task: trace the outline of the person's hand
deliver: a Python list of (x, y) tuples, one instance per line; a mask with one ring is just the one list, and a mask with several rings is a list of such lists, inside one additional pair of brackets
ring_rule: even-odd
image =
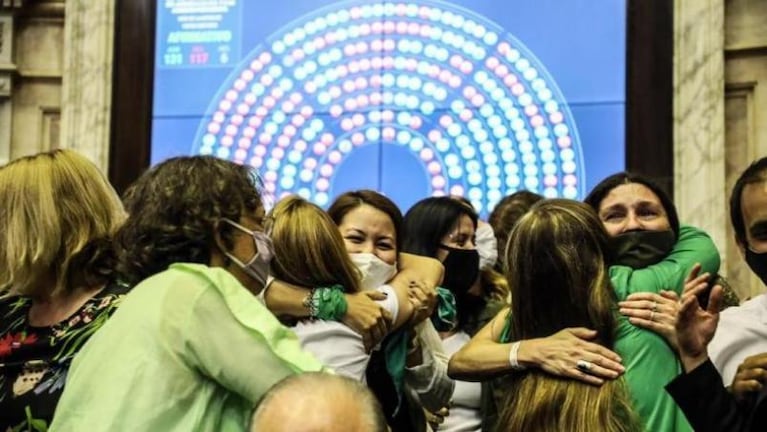
[(392, 315), (376, 302), (387, 298), (386, 294), (375, 290), (369, 290), (351, 294), (345, 294), (345, 298), (347, 302), (347, 311), (342, 320), (344, 324), (351, 328), (362, 336), (365, 347), (368, 352), (385, 338), (384, 337), (388, 334), (392, 319)]
[(742, 364), (738, 366), (737, 372), (733, 380), (730, 390), (737, 400), (741, 402), (748, 398), (748, 396), (754, 393), (759, 392), (767, 381), (767, 353), (763, 353), (746, 358)]
[(707, 289), (707, 279), (701, 280), (706, 275), (696, 276), (700, 266), (696, 265), (688, 276), (675, 328), (677, 336), (679, 354), (686, 371), (688, 372), (700, 365), (708, 358), (706, 350), (707, 346), (713, 337), (719, 320), (719, 310), (723, 295), (722, 287), (718, 285), (714, 286), (710, 293), (707, 308), (703, 310), (698, 301), (698, 296)]
[(679, 299), (677, 294), (672, 291), (663, 291), (659, 294), (649, 292), (632, 294), (627, 297), (625, 301), (619, 302), (620, 313), (628, 317), (631, 324), (653, 331), (665, 338), (675, 351), (677, 350), (676, 330), (675, 326), (679, 309)]
[(707, 287), (711, 277), (711, 273), (707, 273), (700, 274), (701, 268), (701, 264), (697, 263), (691, 268), (690, 272), (686, 278), (684, 288), (682, 295), (683, 297), (692, 292), (693, 292), (697, 295), (701, 294)]
[(437, 294), (436, 287), (427, 285), (424, 281), (410, 280), (408, 288), (408, 293), (409, 299), (412, 305), (413, 311), (410, 321), (411, 326), (415, 326), (431, 316), (437, 304)]
[(620, 356), (608, 349), (592, 341), (598, 336), (596, 331), (584, 328), (568, 328), (548, 337), (521, 341), (517, 357), (524, 362), (526, 358), (532, 359), (532, 364), (537, 366), (544, 371), (553, 375), (575, 379), (594, 385), (602, 385), (605, 379), (615, 379), (625, 371), (624, 367), (620, 364), (621, 360)]
[(424, 409), (425, 416), (427, 421), (433, 430), (438, 430), (440, 425), (444, 422), (445, 417), (449, 416), (449, 407), (443, 407), (438, 411), (434, 412)]

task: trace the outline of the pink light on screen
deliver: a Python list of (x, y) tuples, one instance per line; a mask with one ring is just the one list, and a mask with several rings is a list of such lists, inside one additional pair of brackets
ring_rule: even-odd
[(334, 150), (328, 155), (328, 159), (331, 163), (336, 164), (340, 162), (342, 158), (342, 154), (338, 151)]
[(434, 158), (434, 154), (432, 150), (428, 148), (425, 148), (420, 151), (419, 155), (421, 159), (425, 162), (427, 162), (433, 159)]
[(365, 142), (365, 138), (363, 134), (358, 132), (354, 133), (351, 137), (351, 141), (355, 146), (359, 146), (363, 144)]
[(393, 141), (396, 136), (396, 131), (391, 127), (387, 127), (383, 128), (382, 133), (383, 140), (389, 142)]
[(353, 111), (357, 109), (358, 105), (356, 100), (352, 98), (349, 98), (351, 99), (347, 99), (344, 103), (344, 106), (345, 110), (349, 111)]
[(328, 178), (332, 176), (334, 170), (333, 169), (332, 165), (328, 164), (323, 164), (320, 169), (320, 173), (323, 177), (327, 177)]
[(313, 149), (313, 153), (318, 156), (324, 154), (324, 153), (327, 149), (327, 148), (323, 143), (319, 143), (319, 142), (314, 144)]
[(433, 161), (428, 164), (427, 168), (429, 172), (433, 175), (435, 175), (441, 171), (441, 167), (439, 162), (435, 161)]
[(441, 139), (442, 135), (440, 131), (436, 130), (433, 130), (429, 132), (427, 136), (429, 140), (433, 143), (435, 143)]
[(354, 124), (352, 120), (348, 118), (346, 118), (341, 121), (341, 129), (347, 132), (350, 131), (354, 128)]
[(284, 127), (283, 133), (285, 136), (291, 138), (295, 136), (297, 132), (297, 128), (294, 125), (290, 124)]

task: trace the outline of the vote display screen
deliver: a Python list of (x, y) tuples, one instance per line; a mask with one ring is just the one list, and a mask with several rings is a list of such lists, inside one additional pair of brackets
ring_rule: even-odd
[(582, 198), (591, 186), (607, 175), (624, 169), (625, 63), (626, 1), (604, 0), (327, 1), (323, 0), (158, 0), (151, 164), (176, 155), (209, 154), (256, 167), (264, 183), (265, 192), (274, 200), (293, 192), (326, 207), (335, 196), (348, 190), (367, 188), (382, 191), (405, 209), (425, 196), (452, 194), (466, 196), (484, 216), (504, 196), (522, 188), (553, 197)]

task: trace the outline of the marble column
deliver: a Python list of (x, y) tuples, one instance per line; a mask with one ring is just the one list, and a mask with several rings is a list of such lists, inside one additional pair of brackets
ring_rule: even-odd
[(13, 62), (13, 14), (0, 12), (0, 165), (3, 165), (9, 161), (10, 157), (10, 151), (12, 124), (12, 110), (11, 95), (13, 80), (13, 76), (16, 70), (16, 66)]
[(75, 149), (89, 157), (106, 173), (108, 168), (112, 87), (113, 46), (115, 25), (115, 0), (67, 0), (65, 19), (65, 53), (63, 79), (62, 104), (61, 147)]
[(681, 220), (705, 229), (712, 237), (726, 261), (727, 193), (725, 189), (724, 78), (724, 28), (725, 0), (675, 0), (674, 5), (674, 171), (675, 199)]

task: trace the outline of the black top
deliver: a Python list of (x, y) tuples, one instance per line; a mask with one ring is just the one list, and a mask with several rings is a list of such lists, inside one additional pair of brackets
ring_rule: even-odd
[(667, 385), (666, 389), (682, 410), (696, 432), (740, 432), (763, 431), (767, 430), (767, 387), (763, 388), (761, 392), (755, 393), (751, 399), (743, 404), (738, 404), (733, 395), (729, 393), (722, 383), (721, 377), (709, 359), (689, 373), (680, 375)]
[(121, 298), (128, 291), (127, 287), (117, 284), (110, 284), (89, 300), (77, 311), (68, 318), (50, 327), (33, 327), (29, 325), (28, 318), (32, 301), (30, 297), (12, 296), (0, 298), (0, 432), (21, 430), (44, 431), (51, 422), (58, 401), (62, 393), (68, 369), (72, 359), (93, 333), (98, 330), (118, 306)]

